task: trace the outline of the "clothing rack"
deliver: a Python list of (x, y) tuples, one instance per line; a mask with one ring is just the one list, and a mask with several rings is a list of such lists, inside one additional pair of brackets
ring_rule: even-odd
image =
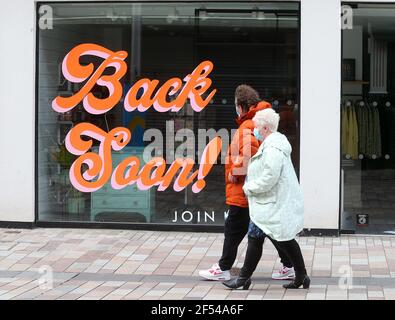
[(395, 159), (395, 129), (393, 129), (395, 125), (395, 106), (390, 99), (383, 98), (381, 99), (374, 99), (358, 95), (354, 95), (361, 99), (352, 99), (344, 97), (341, 102), (342, 130), (342, 152), (345, 159), (354, 160), (361, 160), (365, 159), (374, 160), (382, 159), (386, 160)]

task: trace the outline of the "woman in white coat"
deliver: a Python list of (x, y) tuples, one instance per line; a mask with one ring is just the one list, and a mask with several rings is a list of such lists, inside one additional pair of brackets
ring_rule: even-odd
[(264, 240), (267, 236), (282, 249), (291, 261), (296, 273), (295, 279), (289, 284), (284, 285), (285, 289), (309, 288), (310, 280), (306, 271), (303, 257), (299, 246), (294, 237), (303, 229), (303, 217), (304, 213), (302, 193), (290, 157), (292, 148), (285, 136), (277, 131), (280, 116), (271, 108), (257, 112), (253, 119), (255, 126), (254, 135), (263, 142), (257, 152), (250, 160), (246, 179), (243, 189), (248, 198), (251, 220), (248, 235), (248, 244), (245, 261), (239, 277), (223, 282), (225, 286), (234, 289), (239, 288), (248, 289), (251, 283), (251, 277), (261, 257)]

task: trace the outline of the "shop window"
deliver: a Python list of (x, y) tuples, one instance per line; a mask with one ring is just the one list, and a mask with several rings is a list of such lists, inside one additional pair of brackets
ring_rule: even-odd
[[(38, 3), (37, 93), (37, 179), (38, 221), (68, 221), (97, 222), (222, 225), (228, 211), (225, 200), (224, 164), (220, 161), (235, 127), (234, 89), (240, 84), (246, 83), (254, 87), (281, 115), (280, 131), (287, 135), (293, 147), (293, 163), (298, 172), (299, 165), (299, 4), (275, 2), (186, 3)], [(175, 177), (167, 188), (159, 192), (157, 184), (147, 189), (136, 183), (120, 189), (114, 188), (110, 180), (94, 191), (81, 190), (70, 178), (70, 170), (79, 157), (67, 148), (66, 137), (82, 123), (88, 123), (106, 133), (116, 128), (125, 128), (131, 132), (131, 140), (120, 150), (111, 150), (113, 170), (126, 159), (133, 157), (139, 161), (140, 169), (151, 159), (144, 154), (152, 142), (149, 133), (156, 129), (162, 136), (162, 159), (184, 157), (174, 153), (181, 144), (195, 157), (194, 172), (200, 168), (198, 162), (202, 156), (198, 141), (199, 129), (222, 133), (221, 139), (225, 147), (218, 160), (205, 177), (205, 187), (196, 193), (192, 182), (180, 190), (175, 190)], [(124, 61), (127, 67), (126, 73), (120, 80), (123, 90), (122, 96), (114, 107), (103, 113), (89, 112), (81, 100), (67, 112), (54, 108), (52, 103), (56, 97), (72, 97), (86, 85), (87, 80), (80, 82), (67, 79), (63, 62), (67, 54), (82, 44), (94, 44), (115, 52), (125, 51), (128, 55)], [(135, 83), (142, 79), (156, 79), (162, 85), (171, 78), (183, 79), (204, 61), (210, 61), (214, 67), (209, 77), (213, 83), (207, 93), (215, 89), (215, 94), (207, 106), (200, 112), (193, 109), (188, 99), (179, 111), (160, 112), (153, 106), (142, 112), (125, 108), (125, 97)], [(96, 71), (103, 62), (103, 57), (86, 53), (77, 61), (82, 67), (92, 66)], [(98, 83), (90, 90), (95, 98), (104, 99), (111, 94), (106, 87)], [(40, 6), (51, 6), (52, 24), (42, 24)], [(89, 152), (99, 153), (100, 141), (94, 140)], [(110, 66), (103, 73), (111, 76), (115, 71)], [(185, 136), (188, 132), (196, 139), (191, 142)], [(167, 171), (173, 162), (166, 162)], [(88, 166), (83, 165), (81, 171), (87, 170)], [(208, 137), (203, 145), (210, 143)], [(175, 99), (176, 95), (167, 99)]]
[(395, 32), (391, 26), (395, 17), (395, 5), (391, 4), (382, 5), (376, 4), (351, 3), (343, 5), (350, 5), (353, 17), (353, 27), (342, 30), (342, 41), (343, 71), (341, 112), (342, 124), (342, 189), (343, 193), (341, 227), (344, 230), (360, 233), (395, 233), (395, 84), (394, 80), (395, 68)]

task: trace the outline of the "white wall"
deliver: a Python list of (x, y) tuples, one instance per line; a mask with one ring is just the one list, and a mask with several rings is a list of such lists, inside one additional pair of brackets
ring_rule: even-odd
[(339, 218), (339, 186), (340, 164), (340, 77), (341, 41), (340, 18), (341, 9), (339, 0), (318, 1), (314, 0), (303, 0), (301, 6), (301, 143), (300, 178), (305, 200), (305, 228), (337, 229)]
[(0, 130), (0, 221), (19, 221), (28, 222), (34, 220), (34, 64), (34, 24), (35, 10), (33, 1), (14, 0), (1, 2), (0, 19), (0, 68), (1, 72), (0, 83), (0, 117), (1, 121)]

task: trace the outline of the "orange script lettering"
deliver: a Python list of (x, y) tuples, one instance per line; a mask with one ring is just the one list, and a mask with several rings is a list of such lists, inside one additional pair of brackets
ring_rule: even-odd
[[(115, 52), (96, 44), (86, 43), (74, 47), (65, 57), (62, 63), (62, 73), (67, 80), (74, 83), (80, 83), (85, 82), (79, 91), (73, 95), (68, 97), (57, 96), (52, 102), (52, 107), (55, 111), (63, 113), (72, 109), (82, 101), (84, 109), (91, 114), (103, 114), (110, 110), (120, 101), (123, 91), (120, 80), (126, 74), (127, 66), (125, 60), (128, 54), (125, 50)], [(189, 74), (182, 79), (173, 77), (159, 87), (159, 81), (146, 78), (141, 79), (134, 83), (126, 95), (124, 101), (124, 108), (128, 111), (136, 110), (143, 112), (153, 106), (159, 113), (168, 111), (177, 112), (183, 107), (188, 99), (194, 111), (199, 112), (204, 109), (216, 93), (216, 88), (206, 95), (213, 81), (207, 77), (213, 71), (213, 63), (209, 61), (203, 61)], [(86, 65), (80, 65), (80, 57), (91, 55), (104, 60), (95, 71), (93, 63)], [(107, 88), (109, 95), (105, 98), (96, 98), (91, 91), (96, 84)], [(114, 70), (112, 74), (103, 74), (111, 66)], [(177, 95), (172, 101), (168, 98)], [(143, 94), (137, 94), (142, 90)]]
[[(196, 193), (200, 192), (206, 185), (205, 178), (210, 171), (221, 151), (222, 141), (218, 136), (212, 139), (205, 148), (197, 171), (193, 171), (195, 164), (193, 160), (188, 158), (184, 159), (178, 158), (166, 169), (165, 159), (158, 157), (153, 158), (140, 169), (140, 161), (138, 157), (127, 157), (113, 169), (112, 162), (112, 150), (119, 151), (131, 140), (131, 134), (127, 128), (119, 127), (113, 129), (108, 133), (90, 123), (80, 123), (73, 127), (66, 136), (66, 147), (69, 152), (79, 156), (72, 165), (69, 174), (71, 183), (78, 190), (84, 192), (93, 192), (99, 189), (110, 180), (113, 189), (121, 189), (136, 182), (139, 189), (145, 190), (157, 185), (159, 192), (167, 189), (175, 178), (173, 189), (178, 192), (184, 189), (193, 182), (192, 191)], [(98, 153), (90, 152), (93, 142), (92, 138), (100, 142)], [(82, 139), (82, 135), (91, 139)], [(84, 171), (83, 165), (88, 166)]]

